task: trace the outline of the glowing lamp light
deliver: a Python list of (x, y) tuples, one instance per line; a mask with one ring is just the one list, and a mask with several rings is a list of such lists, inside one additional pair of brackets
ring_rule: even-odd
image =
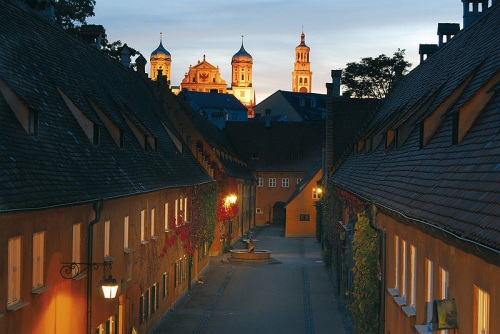
[(236, 203), (237, 199), (237, 196), (235, 195), (230, 195), (225, 198), (225, 206), (228, 206)]
[(104, 297), (104, 298), (108, 299), (112, 299), (116, 297), (116, 294), (118, 289), (118, 285), (116, 279), (114, 279), (110, 274), (107, 278), (103, 280), (101, 285)]
[(320, 194), (322, 193), (322, 189), (321, 188), (317, 188), (317, 193)]

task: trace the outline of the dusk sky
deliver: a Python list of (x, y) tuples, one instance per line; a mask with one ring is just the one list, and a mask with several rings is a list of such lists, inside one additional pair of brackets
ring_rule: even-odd
[(391, 55), (399, 48), (406, 50), (406, 59), (416, 66), (419, 62), (418, 47), (420, 43), (437, 44), (437, 24), (441, 22), (459, 23), (462, 29), (462, 2), (458, 0), (423, 0), (417, 1), (403, 0), (310, 0), (306, 1), (288, 0), (254, 0), (250, 1), (210, 0), (165, 1), (155, 0), (132, 1), (128, 0), (96, 0), (95, 17), (88, 19), (88, 23), (104, 25), (109, 41), (120, 40), (141, 52), (148, 61), (147, 68), (149, 73), (149, 55), (159, 46), (160, 32), (163, 32), (163, 45), (172, 54), (171, 85), (178, 86), (191, 65), (195, 65), (205, 55), (208, 62), (220, 68), (221, 76), (230, 87), (231, 59), (241, 46), (241, 35), (244, 35), (244, 48), (253, 56), (253, 86), (256, 92), (258, 103), (277, 90), (291, 90), (291, 73), (293, 69), (295, 47), (299, 44), (303, 25), (307, 44), (310, 48), (311, 69), (313, 73), (313, 93), (326, 93), (325, 83), (331, 82), (330, 70), (341, 69), (349, 62), (358, 61), (363, 57), (375, 57), (381, 54)]

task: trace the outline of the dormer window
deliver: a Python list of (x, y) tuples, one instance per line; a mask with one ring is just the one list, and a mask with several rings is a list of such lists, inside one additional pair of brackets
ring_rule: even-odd
[(30, 108), (29, 115), (29, 134), (35, 136), (39, 135), (38, 134), (38, 132), (39, 120), (38, 111), (31, 109)]
[(252, 159), (254, 160), (258, 160), (259, 158), (259, 153), (257, 152), (253, 152), (252, 155)]
[(93, 144), (95, 145), (99, 145), (100, 139), (100, 129), (99, 125), (94, 123), (93, 126)]
[(305, 99), (301, 98), (300, 99), (300, 106), (303, 107), (305, 106)]

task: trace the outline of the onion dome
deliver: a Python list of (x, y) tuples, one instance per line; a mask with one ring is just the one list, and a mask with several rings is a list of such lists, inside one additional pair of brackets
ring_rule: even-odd
[(310, 50), (310, 49), (305, 43), (305, 35), (303, 31), (302, 30), (301, 39), (301, 43), (295, 48), (298, 49), (303, 49)]
[(160, 33), (160, 43), (157, 49), (152, 52), (150, 58), (159, 58), (163, 57), (167, 58), (171, 58), (171, 54), (163, 47), (162, 42), (162, 33)]
[(243, 35), (242, 37), (242, 43), (241, 47), (239, 51), (233, 55), (231, 63), (236, 62), (246, 62), (253, 63), (253, 59), (251, 55), (246, 51), (243, 45)]

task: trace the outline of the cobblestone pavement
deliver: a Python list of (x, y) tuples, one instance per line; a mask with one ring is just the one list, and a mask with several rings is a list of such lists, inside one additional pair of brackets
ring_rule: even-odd
[[(258, 240), (255, 244), (255, 250), (270, 250), (272, 259), (269, 263), (249, 264), (228, 261), (229, 255), (213, 257), (210, 264), (201, 275), (204, 284), (197, 284), (178, 304), (174, 310), (169, 311), (151, 333), (159, 334), (170, 333), (236, 333), (240, 334), (251, 333), (311, 333), (354, 334), (346, 313), (339, 310), (330, 275), (322, 262), (320, 246), (314, 238), (283, 238), (283, 227), (267, 226), (254, 230), (254, 238)], [(238, 241), (234, 248), (244, 248), (244, 242)]]

